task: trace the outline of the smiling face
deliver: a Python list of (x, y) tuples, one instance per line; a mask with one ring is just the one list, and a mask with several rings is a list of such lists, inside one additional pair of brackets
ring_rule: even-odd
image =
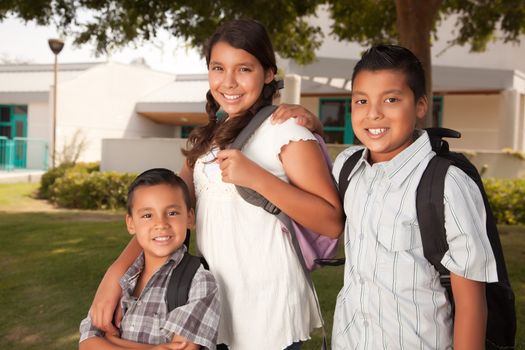
[(126, 222), (128, 230), (131, 234), (135, 234), (138, 242), (144, 251), (146, 263), (151, 264), (160, 265), (164, 263), (174, 251), (181, 247), (186, 237), (186, 230), (192, 227), (194, 220), (193, 210), (187, 208), (181, 188), (166, 184), (160, 184), (156, 185), (144, 185), (137, 187), (134, 191), (131, 215), (126, 215)]
[(427, 109), (427, 96), (422, 97), (415, 103), (414, 94), (407, 83), (405, 74), (399, 70), (387, 70), (374, 71), (366, 70), (360, 71), (354, 79), (352, 90), (352, 126), (356, 137), (370, 150), (370, 163), (382, 162), (390, 160), (410, 145), (413, 141), (413, 134), (417, 120), (425, 116)]
[(248, 109), (252, 107), (262, 93), (264, 84), (270, 83), (274, 77), (274, 73), (270, 70), (265, 70), (256, 57), (244, 50), (235, 48), (227, 43), (222, 41), (215, 44), (212, 49), (208, 69), (208, 77), (210, 89), (213, 97), (228, 115), (231, 119), (245, 113)]

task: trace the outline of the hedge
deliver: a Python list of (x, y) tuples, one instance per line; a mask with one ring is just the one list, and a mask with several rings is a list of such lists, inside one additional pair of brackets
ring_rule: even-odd
[[(51, 201), (61, 207), (84, 209), (114, 209), (125, 208), (126, 204), (127, 188), (137, 174), (109, 172), (99, 172), (98, 163), (81, 163), (77, 164), (66, 164), (50, 170), (41, 177), (40, 197)], [(498, 224), (525, 224), (525, 179), (483, 179), (489, 201)]]
[(484, 184), (490, 204), (496, 220), (497, 224), (508, 224), (512, 225), (519, 224), (525, 224), (525, 179), (483, 179)]
[(67, 171), (74, 171), (79, 172), (90, 173), (95, 171), (99, 171), (99, 162), (95, 162), (91, 163), (64, 163), (56, 167), (49, 170), (41, 176), (40, 187), (38, 191), (38, 196), (39, 198), (51, 200), (52, 192), (51, 194), (51, 189), (57, 179), (63, 177)]
[(98, 163), (80, 163), (75, 165), (69, 164), (60, 166), (50, 170), (43, 175), (39, 192), (41, 197), (49, 200), (60, 207), (68, 208), (87, 209), (116, 209), (125, 208), (126, 204), (128, 187), (136, 176), (136, 174), (111, 172), (99, 172), (99, 167)]

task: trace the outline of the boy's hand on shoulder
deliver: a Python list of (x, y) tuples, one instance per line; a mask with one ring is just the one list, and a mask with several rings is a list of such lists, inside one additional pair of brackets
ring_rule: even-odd
[(255, 180), (260, 179), (260, 175), (264, 174), (265, 170), (245, 156), (241, 151), (232, 149), (218, 151), (217, 158), (217, 162), (219, 163), (223, 182), (230, 183), (250, 188), (253, 188)]
[(316, 133), (322, 135), (322, 125), (318, 117), (302, 106), (295, 104), (281, 104), (272, 115), (271, 120), (271, 124), (280, 124), (291, 118), (295, 118), (297, 124), (305, 127), (311, 131)]

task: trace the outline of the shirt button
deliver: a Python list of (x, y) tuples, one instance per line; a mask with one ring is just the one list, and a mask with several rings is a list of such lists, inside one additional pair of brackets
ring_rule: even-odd
[(357, 237), (361, 240), (365, 239), (364, 238), (364, 234), (361, 234)]
[(363, 324), (365, 326), (363, 327), (368, 327), (369, 323), (365, 320)]
[(361, 284), (364, 284), (365, 282), (363, 278), (362, 277), (359, 279), (359, 283)]

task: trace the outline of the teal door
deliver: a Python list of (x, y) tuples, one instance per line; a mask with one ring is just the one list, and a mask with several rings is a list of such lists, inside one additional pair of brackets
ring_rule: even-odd
[(0, 137), (4, 137), (12, 141), (12, 147), (14, 147), (13, 159), (10, 159), (15, 168), (25, 168), (27, 160), (27, 106), (17, 105), (0, 105)]

